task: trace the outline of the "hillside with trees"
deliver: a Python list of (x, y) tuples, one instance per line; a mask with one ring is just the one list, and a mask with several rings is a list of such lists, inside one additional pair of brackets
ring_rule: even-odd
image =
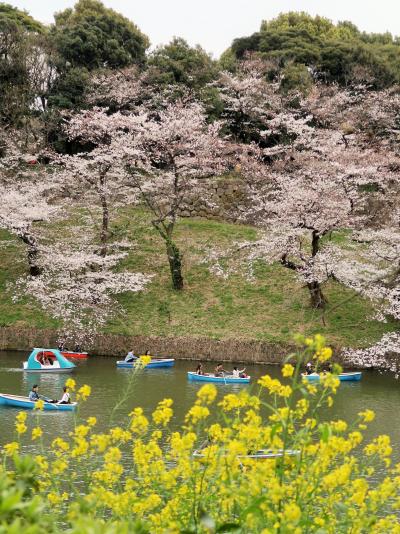
[[(400, 351), (398, 329), (400, 314), (399, 166), (400, 104), (398, 40), (390, 35), (365, 34), (348, 22), (338, 23), (301, 13), (288, 13), (261, 24), (260, 31), (249, 37), (236, 39), (219, 60), (178, 38), (148, 53), (149, 40), (134, 23), (95, 0), (79, 0), (74, 7), (56, 14), (54, 24), (48, 27), (7, 4), (0, 4), (0, 176), (3, 201), (0, 207), (1, 248), (0, 271), (0, 323), (4, 326), (18, 325), (49, 326), (71, 337), (88, 339), (97, 332), (266, 339), (286, 344), (294, 331), (327, 333), (340, 347), (348, 347), (348, 357), (369, 365), (386, 365), (386, 354)], [(228, 194), (218, 195), (218, 184), (223, 184)]]

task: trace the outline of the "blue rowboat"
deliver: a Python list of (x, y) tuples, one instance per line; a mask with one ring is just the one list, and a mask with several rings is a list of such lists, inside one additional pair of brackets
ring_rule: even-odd
[[(171, 367), (174, 365), (175, 361), (174, 359), (152, 359), (151, 362), (144, 367), (145, 369), (160, 368), (164, 368)], [(135, 365), (138, 360), (131, 362), (127, 362), (123, 360), (121, 361), (117, 361), (116, 364), (118, 368), (127, 368), (131, 369), (135, 367)]]
[[(21, 409), (34, 409), (36, 403), (32, 401), (27, 397), (0, 393), (0, 405), (20, 408)], [(47, 411), (53, 410), (60, 411), (72, 411), (76, 409), (77, 403), (64, 404), (44, 402), (43, 409)]]
[(27, 361), (23, 363), (23, 370), (27, 372), (54, 373), (59, 373), (72, 372), (76, 365), (65, 358), (58, 349), (52, 349), (34, 348), (31, 353)]
[(212, 374), (206, 375), (200, 375), (194, 372), (188, 372), (187, 375), (189, 381), (210, 382), (226, 384), (230, 384), (234, 383), (241, 384), (245, 384), (250, 382), (250, 376), (245, 378), (239, 378), (229, 375), (221, 377), (218, 377)]
[[(346, 373), (342, 373), (338, 375), (337, 375), (340, 381), (360, 381), (362, 376), (362, 372), (350, 372)], [(309, 375), (303, 373), (302, 376), (307, 380), (311, 382), (319, 381), (320, 379), (320, 374), (316, 373), (313, 373)]]

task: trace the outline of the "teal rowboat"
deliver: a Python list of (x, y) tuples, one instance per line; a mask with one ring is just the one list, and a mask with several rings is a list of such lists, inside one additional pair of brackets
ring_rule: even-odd
[(221, 377), (210, 374), (200, 375), (194, 372), (188, 372), (187, 375), (189, 381), (208, 382), (218, 383), (225, 384), (246, 384), (250, 382), (251, 377), (249, 376), (245, 378), (239, 378), (229, 375)]
[[(341, 382), (344, 381), (360, 381), (362, 376), (362, 372), (349, 372), (347, 373), (342, 373), (338, 375), (337, 376)], [(320, 374), (316, 373), (313, 373), (308, 375), (304, 373), (302, 375), (307, 381), (311, 382), (315, 382), (320, 380)]]
[[(31, 401), (28, 397), (6, 394), (0, 393), (0, 405), (5, 406), (14, 407), (22, 409), (34, 409), (37, 402)], [(77, 403), (64, 404), (56, 403), (51, 403), (44, 401), (43, 409), (47, 411), (72, 411), (76, 409)]]

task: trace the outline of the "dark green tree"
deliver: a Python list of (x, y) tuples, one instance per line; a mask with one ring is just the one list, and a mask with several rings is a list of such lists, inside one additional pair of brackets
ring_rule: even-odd
[(138, 28), (134, 23), (115, 11), (106, 7), (98, 0), (79, 0), (74, 7), (55, 14), (55, 25), (53, 29), (53, 35), (59, 53), (63, 60), (75, 67), (84, 67), (90, 70), (102, 67), (116, 68), (134, 64), (143, 64), (145, 60), (145, 52), (149, 45), (149, 40)]
[(184, 39), (175, 37), (169, 44), (157, 48), (150, 56), (148, 60), (149, 70), (149, 80), (153, 83), (164, 85), (182, 84), (193, 89), (198, 89), (204, 86), (215, 78), (217, 71), (216, 64), (208, 53), (199, 46), (191, 47)]
[(30, 78), (33, 67), (31, 50), (36, 37), (44, 33), (44, 27), (25, 12), (4, 3), (0, 3), (0, 122), (9, 124), (17, 125), (29, 112), (35, 96), (33, 85)]

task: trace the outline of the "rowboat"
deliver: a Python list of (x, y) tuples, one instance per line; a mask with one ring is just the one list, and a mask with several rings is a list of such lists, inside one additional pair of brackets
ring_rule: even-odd
[(238, 383), (243, 384), (249, 383), (251, 378), (250, 376), (243, 378), (234, 377), (230, 375), (220, 377), (212, 374), (200, 375), (195, 372), (188, 372), (187, 375), (189, 381), (210, 382), (226, 384)]
[[(34, 409), (36, 402), (29, 400), (29, 397), (6, 394), (0, 393), (0, 405), (20, 408), (23, 409)], [(53, 410), (62, 411), (72, 411), (76, 409), (77, 404), (76, 402), (68, 404), (52, 403), (44, 401), (43, 409), (47, 411), (55, 411)]]
[[(84, 359), (88, 358), (89, 354), (86, 352), (78, 352), (62, 350), (60, 351), (63, 356), (68, 359)], [(45, 351), (45, 356), (49, 357), (53, 353), (50, 351)]]
[[(289, 449), (285, 450), (279, 449), (275, 451), (268, 449), (261, 449), (254, 452), (250, 453), (246, 455), (238, 455), (237, 458), (240, 459), (250, 459), (261, 460), (279, 458), (285, 456), (298, 456), (301, 452), (298, 450), (293, 450)], [(206, 458), (206, 455), (202, 449), (193, 451), (193, 457), (196, 458), (202, 459)], [(223, 453), (223, 456), (226, 456), (226, 453)]]
[[(350, 372), (346, 373), (342, 373), (336, 376), (338, 377), (340, 381), (360, 381), (362, 376), (362, 372)], [(313, 373), (308, 375), (304, 373), (301, 375), (307, 380), (311, 382), (315, 381), (319, 381), (321, 375), (317, 373)]]
[(23, 370), (27, 372), (56, 373), (54, 372), (60, 373), (71, 372), (75, 369), (76, 365), (65, 358), (58, 349), (52, 349), (34, 348), (31, 353), (27, 361), (23, 362)]
[[(171, 367), (175, 364), (175, 359), (152, 359), (145, 367), (145, 369), (158, 368), (162, 368)], [(117, 361), (116, 364), (118, 368), (129, 368), (131, 369), (135, 367), (136, 363), (139, 360), (136, 360), (132, 362), (127, 362), (123, 360), (121, 361)]]

